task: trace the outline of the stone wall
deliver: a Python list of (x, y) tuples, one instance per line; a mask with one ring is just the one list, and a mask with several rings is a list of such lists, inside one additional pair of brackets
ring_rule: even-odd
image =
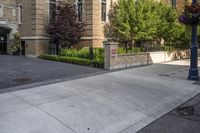
[(11, 23), (16, 23), (17, 19), (17, 14), (16, 1), (14, 0), (0, 0), (1, 8), (3, 8), (3, 15), (0, 19), (2, 20), (6, 20), (10, 22)]
[(169, 61), (181, 59), (185, 59), (190, 58), (190, 50), (182, 50), (170, 51), (152, 52), (137, 54), (116, 54), (118, 43), (112, 42), (106, 42), (104, 43), (105, 53), (105, 64), (104, 68), (106, 69), (110, 69), (125, 68), (132, 66), (138, 66), (164, 62)]
[[(7, 34), (8, 38), (7, 43), (7, 51), (6, 51), (8, 54), (9, 50), (9, 49), (12, 43), (13, 35), (13, 34), (17, 32), (17, 18), (18, 16), (17, 12), (16, 1), (14, 0), (0, 0), (0, 4), (1, 6), (0, 10), (1, 10), (0, 14), (1, 14), (0, 20), (0, 24), (1, 32), (5, 34)], [(5, 30), (7, 31), (4, 31)]]
[(49, 51), (49, 40), (48, 35), (46, 32), (46, 26), (48, 23), (48, 8), (49, 4), (47, 0), (17, 0), (17, 4), (22, 6), (22, 24), (19, 25), (19, 32), (20, 30), (22, 40), (25, 41), (26, 49), (26, 56), (36, 57), (37, 56), (44, 53), (48, 53)]

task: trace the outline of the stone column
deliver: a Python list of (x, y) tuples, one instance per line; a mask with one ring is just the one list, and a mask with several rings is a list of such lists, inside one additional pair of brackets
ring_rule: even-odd
[(117, 48), (119, 43), (117, 42), (104, 42), (104, 69), (108, 70), (113, 69), (113, 67), (112, 63), (115, 58), (117, 58)]

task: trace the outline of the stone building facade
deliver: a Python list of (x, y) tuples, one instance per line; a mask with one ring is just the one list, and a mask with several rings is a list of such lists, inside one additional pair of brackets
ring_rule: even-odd
[[(2, 34), (7, 37), (1, 39), (5, 41), (5, 45), (0, 45), (6, 47), (0, 49), (1, 53), (7, 53), (10, 46), (10, 42), (13, 38), (13, 33), (19, 32), (21, 36), (24, 52), (25, 56), (35, 56), (39, 55), (43, 53), (48, 53), (51, 46), (49, 44), (49, 38), (46, 32), (45, 33), (45, 28), (49, 21), (50, 17), (51, 8), (54, 3), (55, 5), (55, 0), (0, 0), (0, 6), (1, 4), (0, 13), (0, 25)], [(76, 46), (103, 47), (102, 41), (104, 40), (103, 29), (104, 24), (108, 21), (107, 14), (109, 10), (110, 3), (115, 2), (115, 0), (65, 0), (71, 4), (77, 4), (81, 20), (85, 22), (87, 26), (86, 27), (86, 33), (82, 38), (82, 42), (79, 44)]]
[(0, 54), (4, 54), (7, 53), (9, 47), (8, 44), (10, 44), (10, 40), (14, 39), (13, 38), (13, 33), (17, 32), (18, 27), (17, 20), (17, 12), (16, 1), (10, 0), (1, 0), (0, 3)]
[[(8, 53), (11, 42), (13, 38), (13, 33), (18, 32), (21, 34), (23, 54), (27, 56), (32, 56), (34, 57), (43, 53), (49, 53), (57, 46), (53, 46), (54, 44), (49, 43), (50, 41), (49, 37), (46, 32), (45, 29), (51, 18), (51, 11), (55, 4), (55, 0), (0, 0), (0, 53)], [(110, 6), (118, 0), (64, 0), (71, 4), (77, 4), (79, 16), (78, 17), (79, 21), (84, 21), (86, 24), (86, 32), (82, 39), (81, 43), (75, 45), (81, 47), (85, 46), (94, 47), (103, 47), (104, 36), (103, 29), (104, 25), (108, 22), (108, 14)], [(178, 0), (176, 1), (182, 1)]]

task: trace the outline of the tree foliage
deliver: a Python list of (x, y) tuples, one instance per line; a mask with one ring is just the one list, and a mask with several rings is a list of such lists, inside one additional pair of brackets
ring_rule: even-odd
[(62, 47), (69, 47), (79, 42), (80, 42), (81, 38), (82, 37), (85, 30), (85, 28), (84, 30), (85, 24), (82, 22), (78, 22), (77, 19), (77, 6), (75, 5), (71, 5), (65, 2), (61, 1), (60, 1), (56, 4), (55, 11), (55, 17), (54, 21), (49, 23), (47, 27), (47, 31), (51, 36), (53, 40), (58, 42)]
[(109, 15), (110, 23), (105, 26), (105, 36), (108, 38), (112, 38), (113, 40), (140, 41), (147, 41), (163, 39), (167, 42), (173, 42), (177, 43), (178, 41), (177, 40), (181, 41), (186, 41), (185, 32), (185, 27), (179, 23), (177, 19), (178, 15), (178, 12), (169, 5), (163, 1), (162, 0), (159, 2), (151, 0), (119, 0), (111, 9)]

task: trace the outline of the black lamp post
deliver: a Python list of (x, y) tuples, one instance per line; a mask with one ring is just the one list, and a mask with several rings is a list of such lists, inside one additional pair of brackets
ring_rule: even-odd
[[(190, 65), (189, 74), (188, 79), (191, 80), (199, 80), (199, 76), (198, 63), (198, 49), (197, 34), (197, 26), (198, 25), (194, 24), (192, 26), (192, 35), (191, 50)], [(192, 0), (192, 4), (197, 4), (197, 0)]]

